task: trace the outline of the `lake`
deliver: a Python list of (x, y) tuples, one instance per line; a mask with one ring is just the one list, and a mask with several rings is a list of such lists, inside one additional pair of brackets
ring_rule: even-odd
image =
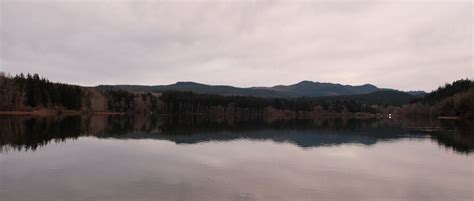
[(428, 200), (451, 201), (474, 200), (474, 123), (455, 121), (379, 119), (364, 120), (350, 119), (324, 119), (276, 122), (254, 121), (211, 121), (199, 118), (100, 116), (85, 116), (47, 118), (20, 116), (0, 116), (0, 201), (12, 201), (115, 200), (180, 200), (208, 201), (213, 200), (268, 200), (272, 201), (333, 200)]

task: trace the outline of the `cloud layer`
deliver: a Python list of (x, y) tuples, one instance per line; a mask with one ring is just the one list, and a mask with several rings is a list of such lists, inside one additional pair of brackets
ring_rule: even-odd
[(473, 78), (473, 5), (471, 1), (422, 2), (396, 1), (355, 1), (335, 2), (301, 1), (297, 2), (283, 1), (212, 1), (198, 2), (109, 1), (8, 1), (1, 1), (1, 35), (0, 70), (12, 73), (25, 72), (36, 72), (52, 80), (85, 85), (130, 83), (128, 84), (167, 84), (179, 81), (194, 81), (212, 84), (224, 84), (240, 86), (269, 86), (277, 84), (290, 84), (303, 80), (334, 82), (348, 84), (372, 83), (378, 86), (410, 90), (417, 89), (430, 90), (443, 83), (466, 77)]

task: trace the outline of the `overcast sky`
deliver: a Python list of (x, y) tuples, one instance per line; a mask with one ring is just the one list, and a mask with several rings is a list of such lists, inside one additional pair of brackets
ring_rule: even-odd
[(444, 83), (467, 77), (473, 78), (473, 1), (343, 1), (280, 1), (173, 1), (84, 1), (76, 0), (48, 1), (0, 0), (1, 26), (0, 70), (8, 73), (35, 72), (52, 80), (83, 85), (112, 84), (169, 84), (178, 81), (193, 81), (210, 84), (222, 84), (238, 86), (270, 86), (278, 84), (291, 84), (304, 80), (339, 83), (356, 85), (370, 83), (378, 86), (407, 90), (421, 89), (429, 91)]

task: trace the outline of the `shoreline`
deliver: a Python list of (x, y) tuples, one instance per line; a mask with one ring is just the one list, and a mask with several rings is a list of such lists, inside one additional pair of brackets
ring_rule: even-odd
[[(9, 116), (7, 115), (16, 116), (70, 116), (93, 115), (101, 115), (105, 116), (112, 115), (124, 115), (128, 113), (122, 112), (96, 111), (90, 112), (86, 112), (78, 110), (65, 110), (61, 111), (44, 109), (39, 110), (23, 111), (18, 110), (12, 111), (0, 111), (0, 116)], [(384, 118), (385, 115), (381, 114), (360, 114), (362, 113), (347, 114), (339, 113), (341, 114), (336, 114), (332, 114), (320, 115), (309, 117), (309, 119), (316, 118), (350, 118), (359, 119)], [(456, 116), (438, 116), (433, 118), (441, 120), (462, 120), (463, 118)], [(176, 115), (174, 114), (157, 114), (155, 115), (165, 116)], [(198, 113), (197, 113), (191, 115), (195, 115), (204, 115), (199, 113)], [(394, 118), (400, 118), (398, 117), (391, 117)]]
[(114, 112), (100, 111), (96, 111), (88, 113), (84, 113), (83, 111), (75, 110), (67, 110), (59, 112), (60, 111), (50, 110), (33, 110), (31, 111), (0, 111), (0, 115), (16, 115), (20, 116), (24, 115), (29, 116), (62, 116), (62, 115), (66, 116), (85, 115), (89, 114), (96, 115), (123, 115), (126, 113), (122, 112)]

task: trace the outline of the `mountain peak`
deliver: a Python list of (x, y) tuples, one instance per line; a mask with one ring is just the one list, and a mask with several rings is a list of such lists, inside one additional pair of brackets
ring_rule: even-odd
[(315, 83), (315, 82), (307, 80), (302, 80), (304, 81), (301, 81), (295, 84), (311, 84)]
[(198, 82), (186, 81), (178, 81), (180, 82), (176, 82), (176, 83), (172, 85), (179, 86), (188, 86), (193, 85), (197, 85), (201, 86), (206, 84), (196, 83)]
[(316, 82), (305, 80), (303, 81), (302, 81), (292, 85), (288, 85), (291, 86), (298, 86), (302, 87), (314, 85), (315, 83)]
[(375, 85), (369, 84), (364, 84), (359, 86), (364, 87), (372, 87), (377, 88)]

